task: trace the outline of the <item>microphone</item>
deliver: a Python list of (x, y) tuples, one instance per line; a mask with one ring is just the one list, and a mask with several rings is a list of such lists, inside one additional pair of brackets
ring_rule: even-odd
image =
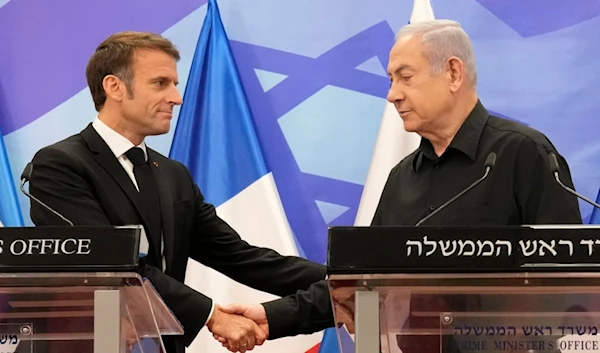
[(31, 199), (33, 200), (55, 215), (60, 218), (71, 226), (75, 225), (68, 219), (44, 203), (26, 191), (25, 191), (24, 187), (25, 183), (29, 181), (31, 177), (33, 169), (33, 165), (30, 161), (26, 166), (21, 176), (21, 181), (20, 188), (23, 193)]
[(496, 160), (496, 155), (494, 152), (490, 152), (487, 157), (484, 164), (485, 171), (484, 175), (455, 196), (442, 205), (433, 212), (428, 215), (420, 220), (415, 226), (415, 228), (419, 226), (442, 210), (472, 189), (488, 177), (490, 171), (494, 168)]
[(559, 185), (564, 189), (570, 193), (582, 199), (595, 207), (600, 208), (599, 204), (576, 192), (576, 191), (570, 188), (563, 184), (559, 177), (559, 173), (560, 169), (557, 157), (555, 153), (551, 152), (549, 154), (550, 167), (551, 171)]

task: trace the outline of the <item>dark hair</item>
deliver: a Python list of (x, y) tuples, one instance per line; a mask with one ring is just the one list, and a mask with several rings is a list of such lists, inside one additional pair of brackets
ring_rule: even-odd
[(140, 32), (128, 31), (114, 34), (107, 38), (99, 45), (89, 61), (86, 70), (86, 77), (96, 110), (99, 111), (103, 106), (106, 100), (106, 96), (102, 82), (107, 75), (114, 75), (120, 78), (125, 84), (129, 95), (133, 96), (132, 84), (134, 76), (132, 66), (135, 53), (141, 49), (159, 50), (173, 57), (176, 61), (180, 61), (180, 53), (171, 41), (158, 34), (146, 32)]

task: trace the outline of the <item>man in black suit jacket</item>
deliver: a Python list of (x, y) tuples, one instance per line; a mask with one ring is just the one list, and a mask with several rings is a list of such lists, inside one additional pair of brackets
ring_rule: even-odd
[[(150, 280), (185, 329), (185, 335), (164, 338), (169, 353), (182, 352), (191, 343), (201, 328), (206, 325), (213, 334), (227, 338), (231, 349), (243, 352), (263, 343), (267, 336), (253, 321), (241, 316), (225, 312), (209, 298), (184, 285), (187, 261), (191, 258), (245, 285), (279, 296), (290, 295), (325, 277), (325, 267), (297, 257), (283, 256), (272, 250), (249, 245), (226, 223), (218, 217), (213, 206), (207, 203), (185, 166), (150, 149), (143, 142), (146, 136), (163, 134), (169, 131), (173, 107), (182, 103), (176, 84), (178, 80), (176, 68), (179, 54), (170, 41), (156, 34), (133, 32), (114, 34), (99, 45), (88, 64), (86, 74), (98, 117), (80, 133), (40, 150), (34, 157), (30, 188), (31, 193), (77, 225), (123, 225), (140, 224), (144, 226), (143, 251), (148, 254), (143, 258), (142, 274)], [(31, 218), (37, 226), (64, 225), (60, 219), (35, 203), (31, 203)]]

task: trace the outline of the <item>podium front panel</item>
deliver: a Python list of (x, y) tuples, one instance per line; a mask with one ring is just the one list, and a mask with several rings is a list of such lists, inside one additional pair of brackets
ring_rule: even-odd
[[(337, 329), (342, 353), (352, 353), (360, 345), (357, 333), (354, 345), (343, 342), (348, 330), (353, 334), (360, 324), (360, 320), (378, 319), (372, 332), (377, 332), (380, 352), (401, 353), (469, 353), (512, 352), (543, 353), (568, 352), (600, 352), (600, 273), (545, 273), (530, 273), (413, 274), (351, 275), (333, 275), (329, 277), (330, 291), (334, 302), (336, 321), (349, 323)], [(376, 295), (376, 301), (362, 300), (369, 297)], [(369, 331), (369, 323), (361, 327)], [(356, 306), (360, 302), (364, 307)]]
[[(124, 352), (132, 351), (150, 353), (164, 352), (160, 334), (183, 334), (182, 327), (162, 301), (150, 283), (141, 279), (137, 273), (90, 273), (32, 274), (0, 274), (0, 352), (71, 352), (90, 353), (94, 352), (94, 341), (99, 319), (106, 315), (109, 330), (116, 332), (122, 344), (113, 351)], [(7, 347), (8, 342), (17, 341), (15, 347)], [(5, 336), (8, 341), (3, 343)]]

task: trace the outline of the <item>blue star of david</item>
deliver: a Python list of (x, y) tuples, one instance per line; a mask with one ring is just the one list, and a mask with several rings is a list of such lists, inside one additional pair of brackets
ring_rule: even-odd
[[(277, 121), (282, 116), (328, 85), (335, 86), (379, 97), (385, 98), (389, 84), (387, 77), (355, 69), (358, 65), (375, 56), (386, 66), (389, 48), (393, 42), (394, 33), (386, 22), (381, 22), (343, 42), (317, 58), (312, 58), (263, 47), (258, 47), (245, 43), (230, 41), (231, 47), (235, 57), (239, 58), (237, 64), (256, 123), (258, 132), (269, 167), (273, 174), (289, 221), (297, 242), (307, 258), (321, 263), (325, 262), (327, 242), (327, 227), (333, 225), (353, 225), (363, 186), (358, 184), (310, 174), (301, 171)], [(347, 211), (328, 224), (325, 223), (315, 202), (316, 199), (348, 207)], [(259, 69), (288, 75), (286, 79), (265, 93), (253, 69)], [(273, 104), (263, 104), (266, 100)]]
[[(383, 66), (387, 67), (389, 50), (393, 42), (394, 32), (385, 21), (364, 30), (316, 58), (308, 57), (230, 40), (231, 49), (237, 59), (237, 64), (254, 117), (267, 162), (276, 182), (287, 217), (302, 255), (316, 262), (325, 263), (328, 226), (342, 225), (346, 226), (354, 224), (363, 185), (306, 173), (301, 170), (277, 120), (328, 85), (334, 86), (382, 98), (386, 97), (389, 86), (388, 78), (355, 68), (375, 55)], [(315, 200), (323, 201), (348, 207), (348, 210), (327, 224), (321, 215)], [(284, 74), (288, 77), (268, 91), (264, 91), (255, 73), (255, 69)]]

